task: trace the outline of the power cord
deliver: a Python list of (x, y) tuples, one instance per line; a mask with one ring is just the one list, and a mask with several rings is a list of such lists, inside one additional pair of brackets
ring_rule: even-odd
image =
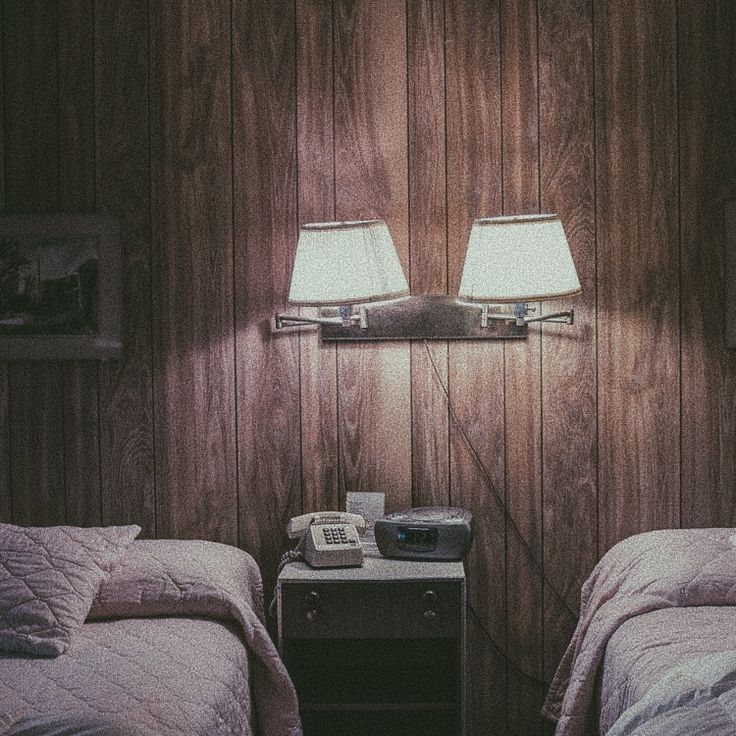
[[(443, 393), (450, 415), (464, 442), (472, 456), (506, 521), (525, 551), (534, 569), (539, 575), (540, 579), (570, 616), (577, 622), (579, 616), (567, 603), (564, 597), (545, 575), (543, 568), (507, 508), (479, 454), (470, 440), (453, 406), (448, 388), (445, 384), (426, 340), (422, 341), (431, 364), (435, 378)], [(468, 611), (491, 646), (514, 672), (529, 682), (546, 690), (549, 684), (530, 674), (513, 661), (506, 648), (496, 641), (473, 606), (468, 595), (467, 606)]]
[(426, 340), (422, 340), (423, 345), (428, 355), (436, 379), (444, 395), (447, 406), (453, 421), (471, 454), (505, 519), (512, 529), (514, 534), (524, 549), (534, 569), (539, 575), (541, 580), (553, 594), (557, 600), (576, 622), (579, 618), (577, 613), (568, 605), (564, 597), (550, 581), (544, 573), (543, 569), (507, 508), (480, 456), (471, 442), (452, 404), (449, 391), (442, 378), (428, 344)]

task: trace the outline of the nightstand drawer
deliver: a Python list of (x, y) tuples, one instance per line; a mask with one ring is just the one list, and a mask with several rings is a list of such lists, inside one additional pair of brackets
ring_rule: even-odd
[(461, 618), (461, 583), (438, 581), (402, 582), (346, 583), (287, 583), (282, 586), (282, 636), (288, 638), (356, 639), (367, 638), (418, 638), (455, 637), (459, 635)]

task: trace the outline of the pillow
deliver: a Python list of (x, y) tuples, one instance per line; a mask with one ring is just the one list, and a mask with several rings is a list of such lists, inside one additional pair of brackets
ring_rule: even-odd
[(45, 656), (58, 656), (68, 648), (72, 634), (82, 626), (102, 580), (130, 543), (141, 531), (139, 526), (97, 528), (59, 527), (22, 527), (0, 523), (0, 652), (19, 652)]

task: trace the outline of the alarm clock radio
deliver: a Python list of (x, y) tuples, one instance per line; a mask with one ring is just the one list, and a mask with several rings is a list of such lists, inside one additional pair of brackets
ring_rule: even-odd
[(454, 507), (442, 507), (438, 506), (413, 508), (388, 514), (375, 522), (375, 539), (379, 552), (386, 557), (400, 559), (431, 560), (460, 560), (468, 550), (472, 541), (473, 528), (472, 515), (469, 511)]

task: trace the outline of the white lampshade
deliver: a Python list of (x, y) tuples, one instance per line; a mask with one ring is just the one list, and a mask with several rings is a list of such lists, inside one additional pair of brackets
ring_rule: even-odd
[(509, 216), (477, 219), (472, 225), (458, 296), (463, 300), (489, 302), (527, 302), (572, 295), (582, 290), (561, 221), (555, 214)]
[(344, 305), (392, 299), (409, 295), (409, 287), (386, 223), (381, 220), (313, 223), (301, 225), (288, 299), (294, 305)]

